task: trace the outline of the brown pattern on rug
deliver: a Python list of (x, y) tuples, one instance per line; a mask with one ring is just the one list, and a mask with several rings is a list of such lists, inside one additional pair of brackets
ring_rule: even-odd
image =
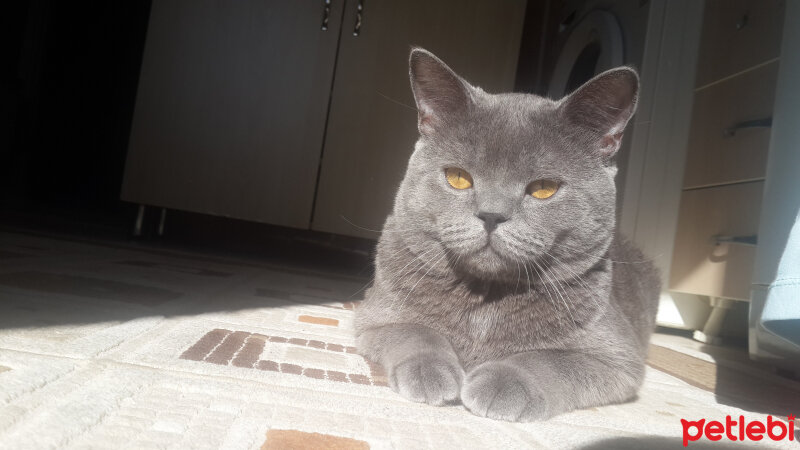
[(300, 322), (337, 327), (338, 327), (339, 323), (338, 319), (334, 319), (323, 317), (314, 316), (306, 315), (298, 315), (298, 321)]
[(350, 450), (366, 450), (371, 447), (364, 441), (318, 433), (310, 433), (293, 430), (278, 430), (272, 429), (267, 432), (265, 443), (262, 445), (261, 450), (286, 449), (294, 450), (309, 449)]
[(355, 347), (313, 340), (266, 335), (241, 331), (234, 331), (223, 329), (214, 329), (205, 334), (193, 345), (181, 354), (180, 359), (208, 362), (215, 364), (271, 371), (339, 382), (378, 386), (388, 386), (386, 375), (380, 366), (368, 360), (364, 359), (370, 369), (368, 374), (347, 373), (323, 368), (301, 366), (296, 364), (259, 359), (267, 343), (282, 345), (289, 345), (309, 348), (337, 353), (356, 354)]

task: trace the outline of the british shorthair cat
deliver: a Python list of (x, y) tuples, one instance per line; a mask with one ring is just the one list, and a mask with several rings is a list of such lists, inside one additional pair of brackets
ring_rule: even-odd
[(392, 389), (410, 400), (435, 405), (461, 403), (475, 415), (511, 421), (540, 420), (575, 409), (626, 401), (634, 397), (643, 380), (648, 340), (654, 326), (660, 284), (657, 272), (641, 253), (615, 231), (615, 154), (637, 103), (638, 77), (634, 69), (622, 67), (599, 74), (567, 97), (557, 101), (528, 94), (489, 94), (469, 84), (431, 53), (415, 48), (410, 55), (410, 79), (418, 111), (419, 138), (378, 244), (375, 281), (356, 311), (357, 347), (360, 353), (386, 367)]

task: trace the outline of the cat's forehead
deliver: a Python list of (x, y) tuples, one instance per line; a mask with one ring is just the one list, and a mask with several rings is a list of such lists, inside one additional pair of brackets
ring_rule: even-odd
[(453, 144), (460, 158), (475, 165), (487, 164), (497, 166), (504, 162), (511, 165), (520, 164), (528, 165), (533, 161), (546, 161), (555, 157), (565, 145), (566, 139), (564, 127), (559, 118), (557, 102), (530, 94), (506, 94), (492, 95), (481, 93), (465, 120), (453, 136)]
[(493, 95), (483, 94), (477, 99), (469, 115), (467, 132), (474, 130), (478, 132), (478, 140), (482, 137), (503, 143), (509, 143), (540, 140), (551, 138), (555, 138), (560, 127), (557, 103), (549, 99), (527, 94), (503, 94)]
[(529, 124), (531, 120), (551, 118), (557, 116), (558, 103), (550, 99), (531, 94), (516, 93), (490, 94), (481, 91), (473, 98), (475, 107), (472, 113), (483, 116), (492, 116), (505, 119), (514, 125), (525, 126)]

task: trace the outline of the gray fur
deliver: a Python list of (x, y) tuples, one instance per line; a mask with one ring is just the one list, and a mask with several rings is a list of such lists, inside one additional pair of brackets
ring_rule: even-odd
[[(476, 415), (512, 421), (541, 420), (569, 410), (625, 401), (634, 397), (643, 379), (647, 343), (654, 325), (660, 277), (639, 251), (615, 233), (615, 168), (613, 160), (625, 126), (636, 108), (638, 78), (631, 68), (620, 68), (601, 74), (565, 99), (555, 101), (527, 94), (490, 95), (466, 83), (433, 55), (421, 49), (413, 49), (410, 60), (412, 85), (419, 112), (420, 135), (378, 245), (375, 281), (356, 311), (357, 347), (362, 354), (386, 367), (391, 387), (409, 400), (438, 405), (460, 401)], [(543, 201), (526, 194), (528, 184), (544, 177), (562, 182), (558, 193)], [(465, 168), (475, 180), (472, 189), (456, 190), (445, 181), (444, 168)], [(500, 214), (508, 219), (488, 234), (478, 213)]]

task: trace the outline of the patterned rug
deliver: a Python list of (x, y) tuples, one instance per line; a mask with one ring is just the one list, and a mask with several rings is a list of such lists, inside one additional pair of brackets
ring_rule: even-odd
[[(368, 279), (204, 255), (0, 232), (0, 448), (18, 449), (67, 448), (222, 448), (231, 449), (262, 448), (681, 448), (681, 418), (718, 420), (743, 415), (749, 420), (765, 420), (770, 409), (747, 410), (718, 392), (713, 361), (687, 354), (667, 339), (655, 349), (644, 387), (635, 402), (573, 412), (540, 423), (514, 424), (474, 417), (459, 405), (440, 408), (409, 402), (389, 390), (384, 372), (355, 353), (352, 326), (353, 309)], [(797, 443), (762, 441), (757, 446), (797, 448)], [(798, 386), (774, 384), (778, 392), (790, 392)], [(765, 387), (770, 383), (752, 373)]]

